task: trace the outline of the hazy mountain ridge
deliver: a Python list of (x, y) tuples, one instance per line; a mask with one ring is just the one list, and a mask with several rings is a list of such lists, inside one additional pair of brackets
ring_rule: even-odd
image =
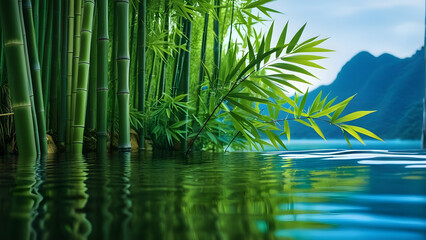
[[(329, 100), (337, 96), (336, 102), (339, 102), (355, 94), (357, 94), (345, 111), (342, 116), (346, 113), (361, 110), (376, 110), (378, 111), (364, 118), (353, 122), (356, 125), (369, 129), (384, 139), (420, 139), (421, 126), (422, 122), (422, 103), (425, 91), (424, 47), (409, 58), (401, 59), (389, 54), (384, 54), (378, 57), (376, 57), (367, 52), (360, 52), (344, 65), (333, 83), (329, 85), (320, 87), (309, 93), (308, 99), (307, 103), (311, 103), (320, 91), (322, 91), (323, 97), (329, 93)], [(293, 138), (319, 138), (313, 130), (294, 122), (291, 127), (291, 134)], [(341, 130), (322, 123), (322, 127), (327, 138), (342, 138)]]

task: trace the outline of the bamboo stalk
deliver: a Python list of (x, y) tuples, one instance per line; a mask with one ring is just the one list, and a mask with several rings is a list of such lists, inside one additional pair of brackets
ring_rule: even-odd
[[(185, 34), (186, 40), (186, 51), (184, 52), (184, 56), (182, 72), (182, 77), (179, 83), (177, 91), (177, 95), (186, 94), (184, 101), (189, 103), (189, 96), (190, 74), (190, 68), (191, 46), (192, 24), (191, 20), (185, 19), (184, 21), (186, 25), (186, 30)], [(187, 151), (188, 121), (188, 110), (184, 110), (186, 111), (179, 113), (180, 117), (179, 120), (187, 122), (180, 128), (184, 133), (182, 138), (180, 138), (181, 147), (180, 151)]]
[[(146, 59), (146, 0), (142, 0), (139, 4), (138, 15), (138, 43), (137, 47), (138, 55), (138, 86), (138, 110), (144, 114), (145, 112), (145, 81)], [(144, 145), (145, 137), (145, 122), (143, 122), (142, 127), (138, 129), (139, 141), (139, 149), (145, 149)]]
[(75, 4), (74, 0), (69, 0), (68, 17), (67, 19), (68, 23), (68, 35), (67, 58), (67, 68), (66, 97), (66, 151), (70, 151), (71, 141), (72, 129), (71, 131), (72, 121), (72, 90), (73, 68), (74, 42), (74, 35), (75, 25), (74, 27), (75, 17), (74, 19)]
[(48, 100), (50, 95), (49, 91), (51, 72), (51, 54), (52, 46), (51, 42), (52, 38), (52, 32), (53, 20), (52, 22), (53, 14), (53, 2), (49, 1), (48, 19), (47, 24), (46, 35), (44, 39), (46, 46), (43, 47), (44, 51), (43, 55), (44, 55), (42, 64), (42, 82), (43, 96), (43, 100), (45, 108), (46, 122), (46, 129), (49, 129), (49, 107)]
[(8, 68), (8, 79), (13, 79), (13, 81), (9, 81), (11, 100), (15, 121), (16, 137), (20, 156), (31, 161), (37, 154), (35, 141), (30, 99), (28, 92), (28, 75), (25, 62), (25, 57), (24, 42), (19, 14), (18, 2), (15, 0), (2, 0), (0, 3), (0, 15), (4, 38), (5, 51), (7, 68)]
[(24, 0), (23, 4), (24, 16), (25, 27), (27, 35), (28, 48), (29, 58), (31, 69), (31, 77), (34, 95), (36, 113), (37, 119), (38, 131), (40, 146), (40, 150), (42, 154), (47, 154), (47, 149), (46, 126), (44, 105), (42, 91), (41, 78), (40, 65), (38, 55), (38, 50), (36, 42), (36, 38), (32, 15), (31, 2), (30, 0)]
[(89, 80), (88, 91), (88, 95), (86, 125), (86, 129), (96, 130), (96, 110), (97, 104), (96, 100), (97, 76), (98, 71), (97, 70), (97, 19), (96, 8), (95, 10), (93, 26), (93, 34), (91, 42), (91, 51), (90, 60), (91, 64), (89, 73), (90, 75)]
[(154, 51), (152, 54), (151, 67), (149, 76), (148, 80), (148, 84), (146, 94), (145, 98), (146, 97), (145, 101), (148, 102), (149, 98), (150, 91), (152, 84), (153, 73), (155, 65), (156, 55)]
[(202, 41), (201, 52), (200, 61), (201, 59), (199, 70), (199, 79), (197, 89), (196, 111), (196, 113), (197, 117), (199, 113), (199, 109), (201, 94), (201, 87), (203, 83), (204, 75), (204, 69), (203, 64), (205, 64), (206, 55), (207, 39), (208, 29), (209, 15), (207, 11), (205, 14), (204, 21), (204, 25)]
[(128, 19), (129, 13), (129, 0), (116, 0), (115, 3), (116, 7), (116, 11), (118, 22), (118, 35), (117, 60), (118, 80), (117, 97), (118, 101), (119, 119), (119, 132), (118, 147), (119, 151), (131, 151), (130, 138), (129, 106), (129, 68), (130, 64), (129, 47), (129, 36), (128, 32), (129, 28), (129, 23)]
[(18, 4), (20, 11), (20, 22), (24, 41), (25, 61), (27, 71), (28, 87), (30, 99), (31, 107), (32, 118), (33, 122), (34, 134), (35, 139), (34, 140), (36, 144), (36, 149), (38, 154), (41, 154), (39, 138), (38, 127), (37, 122), (37, 118), (35, 106), (34, 96), (31, 77), (31, 73), (29, 61), (27, 41), (26, 36), (24, 20), (23, 15), (23, 11), (22, 0), (18, 0)]
[(108, 60), (109, 44), (108, 21), (108, 4), (107, 0), (98, 0), (98, 48), (97, 56), (98, 60), (98, 67), (97, 96), (97, 152), (106, 152), (107, 148), (107, 113), (108, 91)]
[(2, 30), (0, 27), (0, 86), (3, 83), (4, 79), (5, 68), (4, 55), (4, 40)]
[[(207, 101), (209, 108), (214, 105), (214, 99), (212, 99), (212, 95), (216, 95), (215, 94), (217, 90), (219, 71), (220, 63), (220, 43), (219, 26), (220, 10), (219, 5), (220, 7), (220, 0), (215, 0), (216, 13), (217, 17), (214, 20), (213, 26), (214, 34), (213, 56), (214, 66), (213, 65), (212, 82), (210, 88), (210, 90)], [(210, 102), (213, 101), (213, 103)]]
[[(166, 53), (165, 59), (162, 60), (161, 72), (159, 85), (158, 90), (159, 91), (158, 98), (159, 99), (162, 97), (165, 92), (166, 78), (166, 73), (167, 69), (166, 68), (168, 60), (168, 56)], [(169, 16), (170, 6), (169, 0), (165, 0), (164, 10), (165, 12), (164, 19), (165, 17), (165, 22), (164, 29), (167, 33), (164, 38), (164, 42), (168, 43), (167, 42), (170, 40), (168, 39), (169, 33)]]
[(71, 147), (73, 144), (72, 142), (74, 138), (73, 134), (74, 134), (73, 126), (74, 124), (76, 108), (76, 100), (77, 86), (79, 75), (79, 66), (78, 68), (79, 63), (81, 42), (81, 29), (82, 9), (83, 5), (82, 4), (82, 0), (75, 0), (74, 13), (74, 35), (73, 58), (73, 64), (71, 88), (71, 105), (70, 124), (71, 130), (70, 139), (70, 143)]
[(44, 63), (44, 49), (45, 45), (46, 29), (48, 14), (48, 4), (49, 0), (41, 0), (40, 3), (39, 10), (39, 14), (41, 15), (39, 19), (39, 26), (38, 31), (35, 33), (38, 34), (38, 42), (37, 40), (38, 45), (39, 59), (40, 63)]
[(53, 133), (57, 133), (58, 127), (58, 123), (57, 119), (58, 113), (58, 89), (60, 82), (61, 77), (60, 72), (61, 46), (61, 8), (62, 8), (60, 0), (54, 0), (53, 3), (53, 14), (52, 37), (52, 51), (51, 62), (52, 64), (50, 82), (50, 91), (49, 93), (50, 97), (49, 101), (50, 105), (49, 118), (50, 116), (50, 128)]
[[(112, 71), (111, 73), (112, 77), (111, 85), (112, 87), (112, 95), (111, 93), (112, 101), (110, 121), (110, 134), (111, 138), (110, 145), (110, 149), (114, 148), (113, 147), (113, 142), (112, 140), (114, 136), (114, 124), (116, 109), (116, 93), (118, 77), (117, 68), (117, 61), (118, 33), (118, 22), (117, 15), (118, 14), (114, 13), (113, 19), (113, 41), (111, 62), (112, 66), (111, 65)], [(115, 2), (112, 2), (113, 6), (112, 9), (115, 5)]]
[(33, 20), (34, 24), (35, 34), (36, 44), (39, 37), (39, 26), (40, 22), (39, 17), (40, 2), (39, 0), (35, 0), (32, 8), (33, 8)]
[(69, 5), (67, 1), (64, 1), (63, 5), (62, 18), (63, 16), (62, 23), (62, 36), (61, 59), (61, 79), (59, 91), (60, 99), (60, 103), (58, 111), (58, 145), (64, 148), (65, 146), (66, 129), (66, 125), (67, 119), (66, 120), (67, 108), (67, 88), (68, 68), (67, 70), (68, 62), (68, 54), (69, 28), (68, 14), (69, 12)]
[(74, 121), (73, 128), (73, 133), (72, 152), (78, 154), (82, 153), (83, 145), (83, 139), (84, 133), (87, 104), (87, 91), (89, 74), (90, 62), (91, 42), (93, 22), (94, 4), (94, 0), (84, 0), (84, 15), (82, 23), (81, 38), (81, 45), (79, 62), (78, 67), (78, 78), (76, 98), (76, 108)]

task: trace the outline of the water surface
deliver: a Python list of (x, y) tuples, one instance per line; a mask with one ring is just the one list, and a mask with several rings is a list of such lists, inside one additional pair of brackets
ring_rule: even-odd
[(93, 155), (83, 157), (51, 156), (31, 164), (17, 163), (15, 158), (0, 159), (0, 236), (4, 239), (325, 239), (426, 239), (426, 151), (366, 150), (317, 150), (264, 153), (230, 153), (224, 154), (196, 153), (187, 157), (183, 155), (146, 152), (141, 154), (114, 154), (102, 157)]

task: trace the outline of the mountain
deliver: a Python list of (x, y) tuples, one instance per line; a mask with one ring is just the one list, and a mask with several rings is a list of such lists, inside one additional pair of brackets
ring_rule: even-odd
[[(317, 94), (322, 90), (322, 96), (329, 94), (328, 100), (338, 96), (335, 103), (339, 102), (355, 94), (355, 98), (351, 101), (341, 116), (347, 113), (360, 110), (376, 110), (378, 111), (358, 120), (352, 122), (353, 124), (366, 128), (375, 133), (383, 139), (420, 139), (421, 134), (423, 110), (423, 98), (425, 94), (425, 78), (424, 55), (424, 47), (409, 58), (401, 59), (389, 54), (384, 54), (378, 57), (376, 57), (367, 52), (360, 52), (344, 65), (334, 81), (329, 85), (320, 87), (309, 93), (307, 103), (312, 103)], [(291, 124), (291, 134), (293, 138), (318, 138), (319, 136), (311, 129), (297, 123)], [(342, 138), (341, 130), (327, 124), (322, 124), (321, 126), (326, 137), (331, 139), (336, 138)]]

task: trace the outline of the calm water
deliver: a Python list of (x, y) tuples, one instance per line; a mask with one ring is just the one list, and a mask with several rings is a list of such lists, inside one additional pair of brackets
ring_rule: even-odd
[(318, 150), (305, 152), (200, 154), (188, 156), (153, 153), (112, 155), (98, 158), (94, 155), (77, 158), (59, 156), (43, 159), (34, 164), (21, 164), (12, 158), (0, 159), (0, 239), (212, 239), (409, 239), (426, 239), (426, 151), (330, 150)]

